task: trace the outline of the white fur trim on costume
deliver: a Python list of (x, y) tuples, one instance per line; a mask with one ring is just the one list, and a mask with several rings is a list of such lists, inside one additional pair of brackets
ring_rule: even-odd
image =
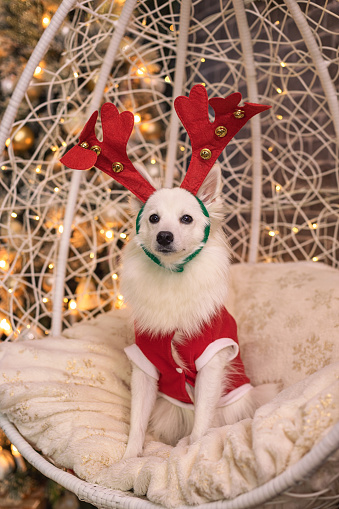
[(249, 383), (248, 383), (239, 387), (228, 393), (220, 398), (218, 405), (219, 407), (223, 407), (231, 404), (237, 401), (253, 388), (253, 386)]
[(157, 369), (149, 360), (143, 353), (139, 347), (135, 343), (123, 349), (125, 352), (128, 358), (135, 364), (144, 372), (159, 381), (159, 373)]
[(211, 359), (216, 353), (225, 348), (229, 348), (230, 352), (230, 356), (228, 360), (230, 361), (234, 359), (238, 355), (239, 351), (239, 347), (237, 343), (233, 339), (229, 338), (221, 338), (214, 341), (213, 343), (209, 344), (202, 354), (196, 359), (195, 363), (197, 371), (201, 370)]
[(194, 404), (192, 403), (186, 403), (171, 397), (163, 393), (159, 392), (158, 391), (158, 396), (160, 396), (162, 397), (171, 403), (175, 405), (185, 409), (194, 410)]

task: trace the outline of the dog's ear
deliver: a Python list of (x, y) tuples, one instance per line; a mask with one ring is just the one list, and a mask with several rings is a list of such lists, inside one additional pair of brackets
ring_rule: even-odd
[(215, 163), (203, 182), (203, 183), (197, 193), (197, 197), (207, 206), (216, 200), (220, 196), (222, 189), (222, 181), (221, 168), (219, 164)]

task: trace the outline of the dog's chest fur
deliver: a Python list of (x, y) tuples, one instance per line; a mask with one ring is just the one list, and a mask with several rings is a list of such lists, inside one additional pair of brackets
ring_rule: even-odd
[(204, 248), (198, 256), (185, 266), (184, 272), (178, 273), (172, 272), (155, 264), (145, 255), (133, 239), (129, 243), (125, 248), (122, 278), (122, 293), (131, 307), (136, 325), (142, 330), (151, 332), (155, 334), (177, 332), (190, 335), (196, 333), (216, 312), (225, 303), (228, 285), (229, 255), (229, 250), (222, 231), (216, 231), (211, 237)]

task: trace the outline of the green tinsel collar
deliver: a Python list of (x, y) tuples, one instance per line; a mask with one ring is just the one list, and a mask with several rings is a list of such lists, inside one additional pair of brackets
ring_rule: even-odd
[[(205, 228), (204, 234), (204, 238), (202, 240), (203, 245), (186, 258), (184, 260), (181, 264), (177, 264), (173, 269), (167, 269), (156, 256), (150, 252), (142, 245), (141, 246), (146, 255), (154, 262), (158, 265), (171, 271), (176, 272), (183, 272), (184, 266), (196, 256), (197, 256), (205, 245), (208, 239), (210, 231), (210, 220)], [(145, 206), (145, 203), (140, 210), (137, 217), (136, 222), (136, 233), (139, 234), (141, 216)], [(205, 217), (209, 218), (208, 212), (205, 206), (201, 200), (197, 196), (193, 195), (197, 200)]]

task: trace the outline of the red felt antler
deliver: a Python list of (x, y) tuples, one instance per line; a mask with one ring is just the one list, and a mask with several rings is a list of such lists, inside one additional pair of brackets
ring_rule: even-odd
[[(240, 129), (255, 115), (270, 108), (271, 106), (247, 103), (240, 107), (238, 105), (242, 97), (240, 93), (234, 93), (225, 98), (213, 98), (208, 101), (208, 97), (205, 87), (201, 85), (195, 85), (190, 92), (189, 97), (181, 96), (176, 99), (174, 104), (176, 111), (190, 138), (192, 149), (192, 155), (189, 167), (181, 187), (196, 194), (213, 165), (225, 147)], [(208, 112), (209, 103), (215, 113), (215, 121), (210, 123)]]
[[(270, 106), (248, 103), (241, 107), (237, 106), (241, 100), (241, 93), (234, 93), (225, 98), (213, 98), (209, 100), (204, 85), (195, 85), (192, 89), (188, 98), (183, 96), (177, 97), (174, 104), (178, 115), (187, 131), (191, 141), (192, 149), (192, 155), (189, 167), (181, 186), (192, 193), (196, 194), (219, 155), (236, 133), (255, 115), (271, 107)], [(134, 117), (132, 113), (127, 111), (120, 113), (112, 103), (106, 103), (102, 106), (101, 115), (103, 134), (103, 142), (99, 141), (95, 134), (95, 128), (98, 112), (93, 113), (80, 135), (78, 144), (69, 151), (61, 158), (61, 162), (70, 168), (82, 170), (89, 169), (95, 166), (110, 176), (128, 189), (144, 203), (156, 189), (137, 171), (127, 156), (126, 145), (133, 129)], [(210, 122), (208, 112), (208, 104), (215, 110), (215, 122)]]
[(95, 134), (95, 124), (98, 116), (98, 112), (93, 113), (80, 135), (79, 140), (79, 144), (74, 147), (61, 158), (61, 162), (70, 168), (82, 170), (89, 169), (95, 166), (110, 176), (133, 193), (137, 197), (144, 203), (155, 190), (151, 184), (137, 171), (127, 156), (126, 147), (134, 125), (134, 117), (132, 113), (128, 111), (120, 113), (116, 107), (110, 103), (106, 103), (102, 106), (101, 115), (103, 134), (103, 141), (100, 143)]

